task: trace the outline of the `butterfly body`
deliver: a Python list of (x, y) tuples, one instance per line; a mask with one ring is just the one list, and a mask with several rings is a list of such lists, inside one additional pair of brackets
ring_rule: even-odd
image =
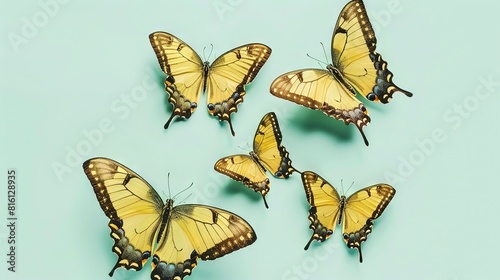
[(167, 129), (174, 116), (188, 119), (198, 106), (199, 97), (202, 92), (206, 92), (208, 96), (207, 101), (207, 108), (210, 114), (218, 117), (219, 121), (228, 121), (231, 132), (234, 136), (230, 115), (237, 111), (237, 105), (241, 103), (246, 93), (245, 86), (251, 83), (271, 54), (271, 49), (266, 45), (257, 43), (247, 44), (233, 49), (223, 54), (214, 60), (212, 64), (207, 61), (203, 62), (197, 53), (187, 44), (173, 35), (165, 32), (155, 32), (149, 35), (150, 42), (156, 55), (161, 68), (166, 75), (165, 88), (169, 96), (168, 100), (173, 106), (173, 113), (163, 128)]
[(308, 218), (310, 222), (310, 229), (314, 232), (304, 249), (307, 250), (313, 240), (323, 242), (329, 238), (334, 232), (336, 225), (342, 225), (342, 234), (348, 248), (354, 248), (358, 249), (360, 262), (362, 262), (361, 243), (366, 241), (368, 234), (372, 233), (373, 225), (373, 221), (381, 215), (396, 193), (395, 189), (386, 184), (378, 184), (364, 188), (347, 197), (344, 195), (340, 196), (333, 186), (317, 174), (311, 171), (306, 171), (302, 173), (302, 179), (307, 199), (311, 206)]
[(219, 172), (226, 175), (235, 180), (241, 182), (248, 187), (262, 195), (266, 208), (268, 207), (265, 197), (269, 191), (269, 187), (270, 181), (266, 174), (266, 170), (270, 171), (276, 178), (288, 178), (296, 169), (291, 165), (291, 161), (288, 153), (285, 147), (281, 145), (282, 137), (276, 115), (272, 111), (263, 117), (255, 133), (253, 145), (253, 150), (247, 155), (241, 154), (228, 156), (220, 159), (214, 164), (214, 169)]
[(86, 174), (92, 185), (98, 201), (103, 211), (110, 220), (108, 224), (111, 231), (110, 235), (114, 241), (112, 250), (119, 258), (109, 274), (111, 277), (117, 268), (140, 270), (150, 257), (152, 257), (152, 266), (151, 279), (164, 280), (182, 279), (186, 276), (191, 274), (196, 265), (199, 258), (203, 260), (212, 260), (252, 244), (256, 239), (255, 233), (251, 226), (242, 218), (233, 213), (219, 208), (197, 204), (183, 204), (175, 206), (172, 199), (167, 199), (165, 204), (158, 194), (146, 181), (133, 171), (113, 160), (104, 158), (94, 158), (84, 162), (83, 167)]
[(362, 0), (353, 0), (346, 5), (341, 12), (333, 32), (331, 44), (331, 51), (332, 63), (327, 65), (327, 69), (304, 69), (288, 72), (275, 79), (270, 87), (270, 93), (276, 96), (296, 103), (312, 109), (323, 111), (326, 115), (342, 121), (347, 125), (351, 123), (357, 127), (367, 146), (368, 142), (362, 128), (371, 121), (366, 108), (356, 97), (361, 95), (369, 100), (384, 103), (388, 103), (392, 97), (394, 92), (401, 92), (411, 98), (411, 93), (396, 86), (392, 81), (393, 74), (387, 69), (387, 62), (383, 60), (381, 55), (375, 51), (377, 41)]

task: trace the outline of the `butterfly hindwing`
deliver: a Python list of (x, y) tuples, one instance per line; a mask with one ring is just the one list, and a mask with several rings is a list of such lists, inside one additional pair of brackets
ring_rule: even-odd
[(361, 243), (367, 240), (367, 236), (371, 233), (373, 226), (373, 221), (380, 216), (395, 195), (395, 189), (386, 184), (379, 184), (364, 188), (356, 192), (347, 198), (344, 196), (340, 196), (333, 186), (317, 174), (310, 171), (306, 171), (302, 173), (302, 179), (306, 194), (307, 199), (311, 206), (309, 213), (310, 227), (313, 231), (313, 235), (306, 245), (305, 249), (307, 250), (312, 240), (317, 240), (322, 242), (329, 238), (334, 231), (337, 224), (342, 224), (342, 232), (344, 240), (349, 248), (354, 248), (358, 249), (360, 262), (362, 262)]
[(111, 277), (117, 268), (140, 270), (149, 257), (153, 257), (151, 279), (158, 280), (169, 280), (176, 279), (180, 280), (189, 275), (197, 264), (198, 258), (205, 260), (212, 260), (249, 245), (256, 241), (256, 235), (251, 226), (242, 218), (235, 214), (225, 210), (209, 206), (194, 204), (186, 204), (173, 207), (173, 199), (168, 199), (164, 204), (155, 190), (143, 179), (133, 171), (113, 160), (104, 158), (94, 158), (86, 161), (83, 165), (84, 170), (93, 187), (101, 207), (110, 220), (111, 236), (114, 240), (113, 250), (118, 256), (118, 261), (109, 274)]
[(207, 86), (208, 97), (207, 106), (210, 114), (217, 116), (220, 121), (226, 121), (230, 124), (231, 133), (234, 134), (230, 118), (231, 113), (236, 112), (238, 103), (243, 102), (243, 98), (246, 93), (245, 85), (251, 83), (267, 60), (271, 54), (271, 49), (266, 45), (254, 43), (241, 46), (233, 49), (220, 56), (214, 61), (210, 67), (210, 73), (208, 77)]
[(315, 110), (319, 110), (331, 117), (343, 121), (346, 125), (352, 123), (357, 127), (363, 137), (365, 144), (369, 145), (362, 128), (367, 125), (370, 121), (366, 107), (358, 100), (354, 96), (346, 87), (346, 83), (342, 84), (335, 78), (331, 72), (319, 69), (304, 69), (283, 74), (274, 80), (271, 86), (270, 92), (276, 96), (296, 103)]
[(237, 111), (237, 105), (243, 102), (243, 98), (246, 93), (245, 86), (251, 83), (271, 54), (271, 50), (268, 46), (256, 43), (244, 45), (233, 49), (219, 56), (210, 66), (208, 62), (203, 62), (197, 53), (187, 44), (173, 35), (165, 32), (154, 32), (149, 36), (150, 42), (155, 52), (162, 71), (166, 74), (165, 87), (169, 97), (169, 101), (174, 107), (172, 114), (165, 125), (167, 129), (174, 116), (189, 118), (198, 106), (200, 94), (204, 91), (208, 93), (207, 107), (210, 114), (218, 117), (220, 121), (227, 121), (234, 136), (230, 115)]
[(151, 254), (151, 250), (154, 240), (154, 234), (159, 225), (161, 212), (164, 205), (160, 197), (152, 187), (143, 179), (133, 171), (118, 163), (104, 158), (95, 158), (87, 161), (83, 164), (84, 170), (93, 187), (96, 196), (103, 211), (110, 220), (109, 225), (111, 232), (111, 236), (115, 242), (112, 249), (118, 256), (118, 261), (109, 275), (113, 275), (115, 269), (119, 267), (130, 269), (140, 270)]

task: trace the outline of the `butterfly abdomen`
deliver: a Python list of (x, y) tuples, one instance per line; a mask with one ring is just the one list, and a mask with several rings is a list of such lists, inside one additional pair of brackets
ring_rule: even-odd
[(334, 76), (336, 80), (350, 92), (354, 95), (358, 94), (357, 93), (353, 86), (350, 85), (344, 78), (341, 73), (342, 71), (342, 67), (341, 65), (337, 66), (332, 65), (334, 64), (330, 64), (327, 66), (327, 70)]
[(168, 198), (162, 211), (161, 218), (161, 222), (155, 242), (159, 243), (162, 238), (163, 234), (168, 234), (165, 229), (166, 229), (171, 218), (172, 213), (171, 211), (173, 207), (173, 200)]

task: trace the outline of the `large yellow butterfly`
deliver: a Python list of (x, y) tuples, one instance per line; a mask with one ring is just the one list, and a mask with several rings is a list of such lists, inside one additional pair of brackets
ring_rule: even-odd
[(169, 101), (173, 106), (173, 111), (171, 116), (164, 126), (166, 130), (174, 116), (189, 118), (198, 105), (199, 97), (201, 92), (207, 92), (208, 96), (207, 108), (210, 114), (217, 116), (220, 120), (229, 122), (231, 132), (234, 137), (234, 131), (231, 123), (230, 114), (237, 111), (237, 105), (242, 102), (245, 94), (245, 86), (254, 80), (259, 71), (271, 54), (271, 50), (268, 46), (256, 43), (244, 45), (233, 49), (221, 55), (210, 66), (208, 61), (203, 62), (197, 53), (183, 41), (171, 34), (163, 32), (155, 32), (149, 35), (150, 42), (155, 52), (161, 68), (166, 75), (165, 88), (169, 95)]
[(190, 275), (197, 264), (198, 257), (204, 260), (212, 260), (249, 245), (256, 241), (256, 234), (250, 225), (243, 219), (235, 214), (222, 209), (203, 205), (189, 204), (178, 205), (174, 207), (172, 199), (167, 199), (165, 205), (158, 194), (146, 181), (133, 171), (119, 163), (110, 159), (102, 158), (94, 158), (83, 162), (83, 168), (92, 185), (97, 198), (102, 209), (109, 219), (110, 235), (114, 241), (112, 251), (118, 255), (118, 261), (109, 274), (111, 277), (117, 268), (140, 270), (149, 258), (153, 257), (151, 279), (162, 280), (183, 279), (186, 275)]
[(368, 141), (362, 129), (370, 122), (367, 109), (355, 96), (359, 94), (372, 101), (379, 101), (383, 103), (388, 103), (394, 92), (399, 91), (411, 98), (412, 93), (401, 89), (392, 82), (393, 74), (387, 69), (387, 62), (383, 60), (381, 55), (375, 52), (376, 44), (376, 38), (365, 9), (363, 2), (359, 0), (349, 2), (342, 10), (336, 24), (332, 38), (331, 47), (332, 64), (328, 65), (326, 70), (320, 69), (304, 69), (290, 72), (282, 75), (275, 79), (270, 88), (271, 94), (310, 108), (323, 111), (326, 115), (343, 121), (346, 125), (352, 123), (358, 128), (367, 146)]
[(303, 250), (307, 250), (313, 240), (317, 240), (323, 242), (330, 237), (333, 233), (337, 224), (342, 224), (342, 231), (344, 240), (349, 248), (357, 248), (359, 253), (359, 259), (362, 263), (361, 243), (366, 241), (368, 234), (372, 232), (373, 225), (373, 221), (381, 215), (396, 193), (395, 189), (386, 184), (378, 184), (364, 188), (356, 192), (347, 198), (344, 195), (340, 196), (333, 186), (324, 179), (315, 173), (310, 171), (306, 171), (302, 173), (302, 179), (306, 194), (307, 199), (311, 206), (309, 213), (310, 228), (313, 230), (313, 234)]
[(268, 207), (265, 197), (269, 190), (270, 181), (266, 174), (266, 170), (270, 171), (274, 177), (281, 178), (287, 178), (295, 171), (299, 172), (291, 165), (292, 162), (284, 146), (281, 146), (282, 136), (276, 116), (272, 111), (263, 117), (256, 131), (254, 139), (253, 148), (249, 155), (240, 154), (228, 156), (220, 159), (215, 163), (214, 168), (217, 171), (228, 176), (233, 179), (241, 182), (256, 192), (262, 195), (266, 208)]

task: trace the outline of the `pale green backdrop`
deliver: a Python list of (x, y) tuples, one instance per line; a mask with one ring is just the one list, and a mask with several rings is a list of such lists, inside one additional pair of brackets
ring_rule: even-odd
[[(292, 280), (319, 279), (425, 279), (440, 280), (491, 279), (496, 273), (500, 245), (498, 163), (500, 137), (497, 121), (500, 88), (498, 20), (499, 1), (427, 1), (393, 0), (365, 1), (378, 41), (377, 50), (388, 61), (396, 84), (415, 93), (412, 99), (398, 93), (389, 105), (367, 104), (372, 121), (365, 130), (371, 146), (365, 147), (356, 128), (268, 94), (272, 79), (287, 71), (320, 65), (305, 54), (325, 60), (320, 42), (329, 45), (333, 28), (341, 9), (347, 1), (276, 1), (252, 0), (173, 1), (104, 1), (42, 0), (38, 1), (0, 1), (0, 89), (1, 95), (0, 216), (7, 225), (7, 169), (14, 168), (18, 170), (17, 215), (17, 273), (8, 272), (6, 261), (0, 261), (1, 279), (109, 279), (107, 274), (116, 261), (105, 217), (81, 168), (82, 161), (95, 156), (110, 157), (130, 167), (149, 181), (165, 199), (168, 195), (167, 172), (173, 194), (193, 183), (185, 203), (205, 203), (235, 212), (247, 219), (257, 232), (258, 240), (251, 246), (214, 261), (201, 262), (188, 279), (269, 279)], [(260, 118), (270, 110), (277, 114), (283, 132), (283, 140), (297, 169), (316, 171), (340, 189), (341, 179), (345, 189), (355, 182), (349, 193), (365, 186), (381, 182), (391, 183), (398, 191), (363, 247), (364, 263), (360, 264), (355, 250), (347, 249), (338, 230), (326, 243), (314, 243), (308, 251), (302, 250), (311, 235), (307, 218), (308, 208), (298, 173), (287, 180), (271, 179), (271, 190), (268, 196), (270, 209), (265, 209), (259, 195), (213, 170), (213, 165), (219, 157), (247, 151)], [(210, 60), (233, 47), (252, 42), (263, 42), (273, 49), (272, 55), (253, 83), (233, 119), (236, 137), (230, 136), (227, 124), (220, 124), (204, 110), (205, 96), (200, 100), (200, 107), (188, 121), (174, 121), (166, 132), (163, 127), (171, 112), (163, 86), (164, 78), (148, 40), (149, 33), (160, 30), (174, 33)], [(114, 279), (149, 279), (150, 263), (140, 272), (117, 270)], [(6, 260), (8, 228), (0, 226), (0, 260)]]

